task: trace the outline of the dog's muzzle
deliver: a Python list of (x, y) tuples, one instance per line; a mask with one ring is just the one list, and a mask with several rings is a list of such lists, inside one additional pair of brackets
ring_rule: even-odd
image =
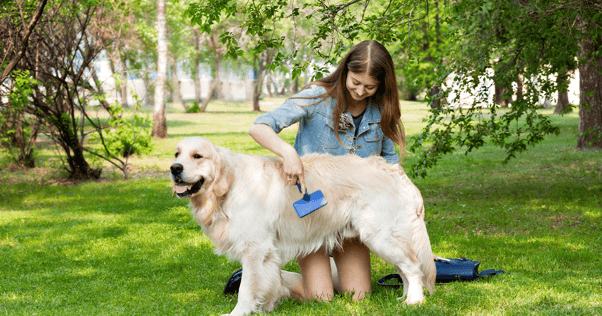
[(171, 173), (174, 184), (174, 191), (179, 198), (185, 198), (189, 197), (198, 192), (201, 188), (204, 182), (204, 178), (202, 178), (198, 181), (194, 183), (188, 183), (182, 180), (181, 176), (184, 169), (183, 165), (178, 163), (174, 163), (170, 168)]

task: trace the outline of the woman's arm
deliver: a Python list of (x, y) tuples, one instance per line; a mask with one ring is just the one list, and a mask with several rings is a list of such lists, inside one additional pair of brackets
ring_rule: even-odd
[(395, 150), (395, 143), (390, 139), (385, 136), (383, 138), (383, 143), (382, 147), (381, 156), (387, 160), (387, 162), (395, 164), (399, 164), (399, 156)]
[(249, 130), (249, 135), (259, 144), (263, 147), (269, 150), (275, 154), (283, 158), (283, 166), (284, 172), (287, 177), (289, 185), (294, 185), (299, 181), (302, 192), (305, 192), (304, 167), (300, 158), (294, 147), (289, 144), (279, 137), (271, 127), (265, 124), (252, 124)]

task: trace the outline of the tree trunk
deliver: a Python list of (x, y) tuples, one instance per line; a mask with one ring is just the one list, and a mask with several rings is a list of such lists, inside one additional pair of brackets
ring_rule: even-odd
[(216, 90), (219, 95), (219, 91), (220, 80), (219, 73), (220, 61), (218, 57), (216, 53), (216, 58), (214, 61), (214, 77), (211, 85), (210, 85), (208, 93), (202, 104), (200, 108), (200, 112), (205, 112), (209, 102), (213, 96), (216, 92)]
[(145, 71), (143, 74), (142, 79), (144, 86), (145, 93), (144, 100), (145, 100), (144, 104), (148, 104), (149, 105), (154, 104), (154, 100), (155, 86), (153, 81), (149, 74), (149, 71)]
[[(53, 115), (48, 118), (51, 120), (53, 128), (52, 134), (56, 141), (63, 149), (66, 155), (66, 159), (69, 166), (67, 170), (69, 174), (68, 178), (72, 180), (98, 179), (100, 177), (102, 169), (92, 169), (85, 158), (83, 146), (81, 144), (78, 140), (76, 126), (72, 126), (68, 116), (59, 116)], [(69, 100), (59, 100), (59, 102), (69, 102)], [(68, 105), (64, 105), (64, 107), (68, 107)]]
[(20, 51), (10, 60), (0, 75), (0, 85), (2, 85), (11, 72), (25, 54), (28, 46), (28, 42), (31, 35), (36, 25), (43, 13), (45, 7), (47, 3), (47, 0), (43, 0), (39, 2), (37, 9), (28, 25), (24, 35), (21, 41)]
[(558, 101), (555, 109), (554, 114), (561, 114), (566, 111), (569, 105), (568, 91), (559, 91), (558, 94)]
[(112, 76), (114, 80), (114, 86), (115, 98), (116, 100), (120, 100), (121, 96), (120, 91), (120, 84), (118, 80), (117, 81), (114, 75), (118, 72), (117, 71), (115, 64), (115, 59), (114, 55), (110, 50), (106, 50), (106, 53), (109, 59), (108, 58), (109, 64), (109, 68), (111, 71)]
[(165, 113), (164, 88), (167, 72), (167, 50), (166, 27), (166, 4), (165, 0), (157, 0), (157, 23), (158, 45), (157, 80), (156, 78), (155, 97), (153, 119), (153, 124), (152, 135), (157, 138), (167, 138), (167, 129)]
[[(441, 36), (441, 32), (439, 3), (438, 1), (435, 1), (436, 14), (435, 17), (436, 24), (435, 25), (436, 35), (437, 47), (437, 51), (440, 57), (441, 56), (440, 49), (442, 43)], [(431, 95), (438, 95), (432, 105), (433, 108), (439, 108), (442, 103), (442, 97), (440, 94), (440, 87), (437, 85), (432, 87), (431, 91)], [(441, 63), (442, 59), (440, 58), (439, 62)]]
[(436, 85), (432, 87), (430, 91), (430, 94), (432, 98), (431, 104), (431, 108), (434, 109), (439, 108), (441, 105), (441, 96), (439, 95), (440, 91), (439, 86)]
[[(16, 110), (14, 105), (11, 105), (10, 99), (7, 109), (3, 114), (6, 120), (5, 122), (7, 130), (11, 130), (15, 132), (6, 134), (8, 146), (8, 148), (15, 147), (15, 151), (18, 150), (16, 161), (19, 164), (27, 168), (35, 168), (34, 151), (35, 143), (37, 138), (38, 130), (40, 125), (38, 120), (27, 120), (25, 112), (18, 110)], [(25, 130), (28, 126), (30, 129), (30, 135), (28, 136)]]
[(577, 148), (582, 149), (590, 147), (598, 148), (602, 148), (602, 55), (595, 53), (602, 51), (602, 34), (594, 38), (585, 38), (581, 43), (581, 54), (588, 62), (579, 66), (580, 78), (580, 92), (579, 131)]
[(554, 114), (560, 114), (564, 113), (567, 109), (569, 105), (568, 90), (568, 84), (567, 71), (558, 74), (557, 84), (559, 88), (558, 95), (558, 101), (555, 109)]
[[(115, 87), (116, 99), (120, 100), (122, 107), (128, 107), (127, 100), (127, 77), (125, 67), (121, 53), (121, 47), (117, 43), (113, 43), (110, 47), (112, 49), (106, 49), (107, 56), (109, 57), (109, 64), (112, 74), (119, 74), (121, 78), (119, 80), (115, 79)], [(105, 47), (108, 47), (105, 43)]]
[(204, 99), (199, 112), (205, 112), (209, 102), (213, 95), (217, 93), (217, 98), (221, 100), (222, 97), (221, 92), (221, 85), (219, 73), (220, 73), (221, 54), (219, 52), (217, 41), (216, 36), (217, 38), (216, 32), (212, 31), (210, 35), (210, 43), (212, 48), (214, 52), (214, 63), (213, 68), (214, 72), (213, 76), (213, 80), (208, 92), (207, 97)]
[(218, 77), (214, 78), (211, 85), (210, 84), (209, 90), (207, 96), (203, 101), (200, 108), (200, 112), (205, 112), (209, 102), (212, 97), (212, 96), (217, 89), (217, 87), (219, 83), (219, 74)]
[[(91, 75), (94, 82), (94, 86), (96, 91), (99, 96), (104, 96), (105, 94), (102, 84), (99, 79), (97, 73), (93, 64), (87, 69), (89, 70)], [(103, 108), (107, 111), (112, 118), (114, 118), (110, 105), (104, 98), (100, 98), (99, 102)]]
[(201, 102), (201, 84), (200, 71), (199, 66), (201, 62), (200, 53), (200, 39), (201, 41), (200, 33), (197, 29), (193, 29), (193, 39), (195, 47), (195, 51), (193, 60), (194, 66), (193, 65), (194, 72), (193, 76), (194, 80), (195, 103), (200, 104)]
[(294, 80), (293, 91), (291, 92), (296, 93), (297, 93), (299, 89), (299, 77), (297, 76)]
[(509, 106), (511, 102), (511, 98), (509, 97), (504, 98), (504, 92), (505, 94), (507, 90), (508, 89), (501, 85), (497, 82), (495, 82), (495, 103), (501, 106), (502, 107), (507, 107)]
[(272, 86), (273, 86), (273, 82), (271, 74), (267, 74), (266, 77), (265, 82), (266, 80), (266, 96), (269, 97), (273, 97)]
[[(254, 60), (256, 77), (253, 83), (253, 111), (259, 112), (260, 110), (259, 100), (262, 92), (263, 84), (263, 75), (265, 71), (265, 65), (271, 59), (269, 52), (265, 52), (256, 57), (255, 55)], [(266, 60), (264, 61), (261, 55), (265, 55)]]
[(516, 80), (517, 78), (516, 84), (517, 82), (517, 88), (516, 97), (517, 101), (522, 99), (523, 97), (523, 90), (524, 84), (523, 79), (523, 75), (522, 73), (518, 73)]
[(180, 84), (177, 75), (177, 61), (175, 58), (172, 60), (171, 67), (171, 75), (173, 90), (173, 97), (172, 99), (174, 104), (182, 106), (186, 109), (187, 108), (184, 103), (183, 101)]
[(496, 82), (494, 84), (494, 103), (498, 105), (502, 106), (503, 101), (502, 96), (503, 92), (503, 88)]
[(122, 47), (117, 47), (116, 57), (117, 55), (120, 71), (121, 79), (122, 81), (120, 87), (122, 106), (122, 107), (127, 108), (129, 107), (128, 96), (128, 82), (126, 64), (122, 55), (121, 48)]
[(285, 95), (288, 88), (290, 84), (290, 80), (286, 79), (283, 82), (282, 86), (279, 92), (277, 93), (280, 95)]

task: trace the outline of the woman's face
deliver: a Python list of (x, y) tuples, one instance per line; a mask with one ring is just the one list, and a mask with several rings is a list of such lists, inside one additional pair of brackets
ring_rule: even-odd
[(368, 97), (372, 96), (376, 93), (379, 83), (375, 78), (370, 76), (366, 73), (362, 73), (362, 74), (349, 71), (347, 75), (346, 86), (347, 89), (352, 98), (356, 101), (361, 101)]

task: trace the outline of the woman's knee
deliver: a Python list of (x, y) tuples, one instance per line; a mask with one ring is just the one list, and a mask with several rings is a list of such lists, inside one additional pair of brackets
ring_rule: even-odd
[(303, 295), (305, 299), (316, 299), (322, 301), (330, 301), (334, 295), (334, 290), (330, 265), (330, 259), (328, 255), (325, 251), (318, 251), (307, 256), (298, 258), (297, 261), (302, 275), (304, 287)]
[(353, 299), (358, 300), (363, 299), (367, 293), (371, 292), (371, 279), (370, 252), (368, 248), (357, 239), (348, 239), (343, 242), (342, 248), (333, 252), (333, 256), (336, 263), (339, 276), (340, 290), (346, 292), (353, 293)]

